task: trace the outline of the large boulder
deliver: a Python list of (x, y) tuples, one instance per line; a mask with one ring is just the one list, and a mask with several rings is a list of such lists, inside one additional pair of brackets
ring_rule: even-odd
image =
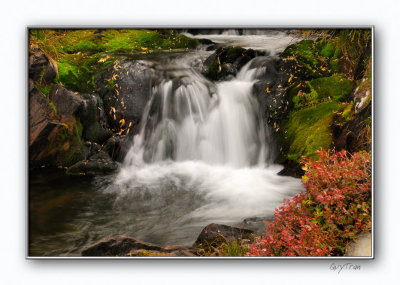
[(29, 157), (30, 167), (33, 168), (44, 166), (59, 167), (64, 167), (69, 166), (86, 157), (87, 153), (87, 149), (83, 144), (80, 137), (80, 126), (73, 116), (65, 116), (56, 113), (49, 99), (36, 88), (32, 81), (30, 81), (29, 88)]
[(52, 88), (49, 95), (49, 99), (52, 101), (56, 108), (57, 112), (61, 115), (70, 116), (75, 115), (78, 109), (84, 104), (84, 99), (78, 94), (80, 93), (70, 91), (59, 85), (54, 84)]
[(39, 47), (35, 46), (30, 49), (29, 58), (29, 78), (35, 81), (40, 81), (40, 84), (49, 84), (53, 82), (56, 77), (58, 73), (58, 69), (57, 65), (54, 60), (47, 55), (42, 52)]
[(162, 78), (162, 72), (156, 69), (151, 62), (143, 60), (125, 60), (121, 59), (115, 61), (113, 65), (109, 66), (103, 73), (97, 76), (96, 83), (100, 95), (103, 100), (104, 109), (108, 124), (115, 133), (122, 134), (126, 134), (138, 131), (138, 127), (146, 104), (151, 96), (152, 87)]
[(158, 245), (142, 241), (129, 236), (123, 235), (118, 235), (116, 236), (108, 237), (85, 248), (81, 253), (82, 256), (195, 256), (196, 250), (192, 248), (184, 246), (178, 245), (162, 247)]

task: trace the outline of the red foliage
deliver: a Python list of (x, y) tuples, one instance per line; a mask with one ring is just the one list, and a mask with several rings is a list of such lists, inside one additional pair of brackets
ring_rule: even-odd
[(285, 200), (282, 206), (275, 210), (275, 219), (268, 227), (264, 236), (256, 240), (251, 246), (248, 255), (253, 256), (320, 256), (343, 255), (348, 242), (354, 239), (355, 235), (362, 231), (371, 229), (371, 171), (370, 154), (363, 152), (350, 155), (343, 151), (331, 154), (321, 149), (318, 153), (319, 157), (317, 160), (303, 160), (305, 173), (303, 181), (306, 191), (299, 194), (289, 200)]

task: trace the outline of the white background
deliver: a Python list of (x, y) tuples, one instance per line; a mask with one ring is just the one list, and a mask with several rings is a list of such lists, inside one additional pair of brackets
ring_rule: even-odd
[[(190, 2), (186, 0), (142, 1), (136, 4), (132, 1), (77, 0), (53, 1), (19, 1), (5, 0), (1, 5), (0, 50), (0, 87), (1, 159), (0, 216), (1, 220), (0, 249), (0, 284), (108, 284), (124, 282), (136, 284), (268, 284), (276, 282), (280, 284), (308, 283), (331, 284), (377, 284), (394, 283), (400, 279), (398, 257), (400, 190), (397, 184), (399, 177), (399, 129), (398, 125), (399, 103), (400, 34), (399, 30), (400, 6), (399, 1), (336, 0), (332, 1), (309, 1), (293, 0), (277, 1), (223, 0), (200, 0)], [(25, 85), (26, 26), (31, 25), (80, 25), (288, 25), (375, 25), (375, 151), (375, 225), (376, 234), (375, 261), (350, 261), (361, 266), (361, 271), (343, 271), (339, 274), (330, 270), (331, 263), (343, 264), (347, 261), (319, 261), (311, 260), (273, 261), (269, 260), (259, 261), (218, 260), (148, 261), (108, 261), (38, 260), (25, 260), (26, 240), (25, 226), (26, 172), (26, 119), (27, 115)]]

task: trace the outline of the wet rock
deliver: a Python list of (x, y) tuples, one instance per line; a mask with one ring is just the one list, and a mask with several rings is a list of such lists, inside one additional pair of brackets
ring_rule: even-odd
[(243, 220), (244, 221), (236, 225), (237, 227), (250, 230), (253, 231), (254, 235), (257, 236), (261, 236), (265, 233), (267, 226), (272, 220), (267, 218), (259, 217), (254, 217), (250, 218), (247, 218)]
[(233, 227), (225, 225), (217, 224), (209, 224), (202, 230), (196, 241), (193, 246), (207, 250), (214, 248), (216, 248), (225, 243), (230, 243), (234, 241), (238, 241), (239, 242), (243, 240), (254, 241), (254, 233), (252, 230), (241, 228)]
[(302, 170), (297, 162), (292, 160), (287, 160), (283, 163), (284, 167), (281, 171), (280, 170), (277, 174), (277, 175), (284, 176), (289, 176), (299, 178), (304, 175), (304, 171)]
[(67, 169), (66, 173), (69, 175), (88, 175), (93, 176), (98, 175), (102, 175), (114, 172), (118, 169), (118, 164), (114, 161), (103, 151), (99, 151), (98, 153), (92, 156), (87, 160), (82, 160), (71, 166)]
[(70, 91), (59, 85), (53, 85), (49, 95), (50, 99), (54, 104), (58, 113), (62, 115), (70, 116), (75, 114), (80, 107), (84, 104), (84, 99), (78, 94), (80, 93)]
[(207, 77), (212, 80), (219, 80), (224, 79), (228, 76), (235, 76), (238, 70), (239, 70), (248, 62), (253, 58), (257, 56), (265, 55), (265, 52), (259, 51), (255, 51), (251, 49), (246, 49), (239, 47), (219, 47), (216, 51), (205, 60), (203, 70), (203, 74)]
[(57, 65), (54, 60), (53, 60), (42, 52), (39, 47), (34, 47), (30, 50), (29, 59), (29, 78), (35, 81), (40, 81), (41, 84), (48, 84), (52, 83), (58, 74), (58, 70)]
[(129, 137), (124, 137), (114, 136), (107, 140), (102, 149), (105, 152), (114, 160), (117, 161), (122, 162), (127, 153), (129, 149)]
[(124, 134), (136, 132), (146, 105), (151, 95), (152, 87), (161, 80), (163, 73), (155, 68), (151, 62), (143, 60), (133, 60), (125, 61), (121, 59), (116, 61), (96, 79), (96, 83), (99, 88), (98, 90), (100, 95), (103, 100), (105, 114), (108, 124), (114, 133)]
[(106, 238), (87, 247), (82, 251), (81, 255), (84, 256), (195, 256), (196, 249), (184, 246), (178, 245), (164, 247), (154, 244), (145, 242), (126, 235), (119, 235)]
[(111, 138), (112, 132), (108, 129), (102, 100), (98, 94), (81, 94), (81, 96), (84, 100), (77, 113), (77, 116), (82, 124), (83, 128), (82, 133), (82, 137), (86, 140), (100, 144), (103, 144), (110, 136)]

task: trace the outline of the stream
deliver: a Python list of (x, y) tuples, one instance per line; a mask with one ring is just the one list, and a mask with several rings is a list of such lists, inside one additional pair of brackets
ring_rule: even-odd
[[(110, 235), (125, 234), (145, 241), (163, 245), (177, 244), (192, 245), (203, 228), (210, 223), (237, 225), (247, 218), (255, 217), (272, 218), (274, 209), (286, 199), (304, 190), (299, 179), (277, 175), (283, 166), (273, 164), (275, 153), (274, 143), (264, 122), (259, 104), (252, 93), (252, 87), (265, 70), (257, 64), (257, 57), (242, 67), (234, 77), (213, 83), (200, 73), (202, 62), (213, 53), (203, 48), (194, 51), (184, 52), (172, 58), (157, 58), (156, 64), (169, 71), (167, 76), (154, 88), (144, 111), (139, 132), (133, 138), (132, 144), (118, 172), (112, 175), (91, 178), (81, 177), (67, 177), (62, 173), (30, 173), (29, 208), (29, 244), (31, 256), (61, 256), (78, 254), (86, 246)], [(296, 40), (291, 36), (281, 31), (260, 31), (244, 30), (240, 33), (235, 30), (227, 30), (220, 34), (184, 34), (199, 39), (207, 38), (221, 45), (238, 46), (266, 51), (268, 56), (274, 56)]]

